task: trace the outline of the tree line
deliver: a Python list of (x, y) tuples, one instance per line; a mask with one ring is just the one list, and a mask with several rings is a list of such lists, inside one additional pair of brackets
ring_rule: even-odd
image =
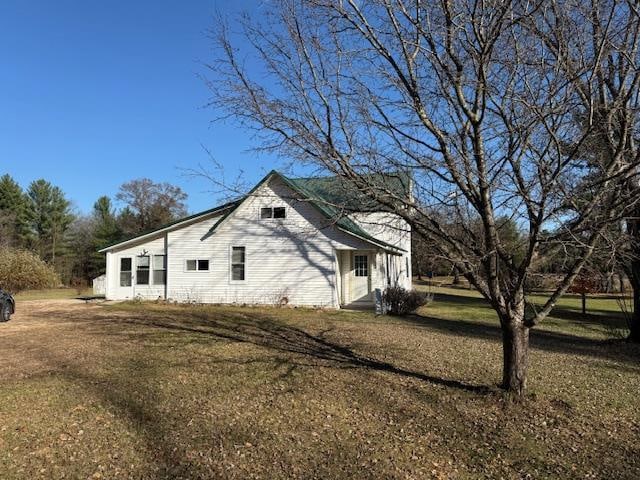
[(8, 174), (0, 176), (0, 248), (32, 252), (54, 269), (62, 282), (67, 285), (83, 285), (105, 271), (105, 255), (97, 252), (106, 246), (157, 228), (187, 214), (186, 204), (187, 194), (178, 187), (167, 183), (157, 183), (147, 178), (137, 179), (122, 184), (114, 198), (103, 196), (97, 198), (90, 213), (84, 214), (74, 210), (72, 202), (61, 188), (44, 179), (33, 180), (25, 189)]

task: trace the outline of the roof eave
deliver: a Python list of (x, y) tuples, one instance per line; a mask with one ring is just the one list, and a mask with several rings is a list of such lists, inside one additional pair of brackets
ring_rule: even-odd
[(359, 239), (376, 246), (391, 254), (396, 255), (401, 255), (407, 252), (406, 250), (401, 248), (390, 245), (383, 242), (376, 241), (359, 235), (344, 228), (338, 226), (337, 228), (345, 233), (346, 233)]
[(146, 239), (153, 236), (179, 228), (192, 222), (196, 222), (200, 219), (209, 215), (213, 215), (235, 207), (237, 202), (231, 202), (231, 203), (223, 205), (218, 208), (211, 209), (182, 219), (160, 228), (128, 239), (108, 246), (97, 251), (100, 253), (104, 253), (138, 241)]

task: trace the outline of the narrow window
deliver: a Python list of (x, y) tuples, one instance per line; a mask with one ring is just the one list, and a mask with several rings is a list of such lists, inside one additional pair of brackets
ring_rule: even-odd
[(231, 267), (232, 273), (232, 281), (245, 281), (245, 247), (232, 247)]
[(355, 255), (354, 259), (355, 277), (364, 277), (368, 276), (368, 255)]
[(132, 284), (132, 258), (120, 258), (120, 287), (130, 287)]
[(273, 218), (273, 209), (269, 207), (262, 207), (260, 213), (260, 218), (263, 219), (268, 219)]
[(281, 219), (286, 218), (286, 211), (285, 207), (277, 207), (273, 208), (273, 218), (276, 218)]
[(164, 285), (166, 282), (166, 255), (153, 255), (153, 285)]
[(149, 281), (150, 261), (149, 256), (145, 255), (137, 257), (137, 262), (136, 281), (137, 285), (148, 285)]
[(406, 276), (408, 279), (410, 275), (409, 274), (409, 261), (408, 257), (404, 260), (406, 260)]

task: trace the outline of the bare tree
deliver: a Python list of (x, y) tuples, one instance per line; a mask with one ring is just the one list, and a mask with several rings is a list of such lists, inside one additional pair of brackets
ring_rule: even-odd
[[(257, 131), (262, 147), (344, 178), (354, 189), (369, 196), (407, 220), (416, 232), (432, 240), (439, 256), (448, 259), (489, 302), (498, 314), (503, 334), (503, 387), (522, 396), (526, 388), (530, 329), (546, 317), (597, 248), (607, 226), (620, 221), (636, 200), (637, 188), (630, 188), (639, 159), (628, 156), (629, 136), (619, 133), (637, 127), (639, 18), (634, 2), (570, 1), (279, 0), (257, 19), (245, 14), (239, 21), (241, 32), (232, 31), (222, 20), (214, 33), (221, 53), (211, 65), (211, 104), (223, 118), (230, 117)], [(567, 262), (562, 279), (544, 304), (528, 308), (524, 285), (542, 245), (561, 253), (567, 246), (581, 254)], [(609, 154), (587, 159), (581, 148), (601, 121), (615, 122), (618, 132), (609, 142)], [(394, 193), (376, 173), (408, 172), (414, 194), (410, 199)], [(504, 218), (524, 232), (516, 249), (500, 224)], [(616, 94), (602, 89), (609, 75), (612, 68)]]
[(126, 206), (120, 213), (119, 223), (126, 234), (136, 234), (153, 229), (186, 215), (187, 212), (185, 202), (187, 195), (181, 188), (167, 183), (156, 183), (147, 178), (143, 178), (130, 181), (121, 185), (115, 199)]
[[(640, 159), (638, 119), (640, 74), (638, 61), (640, 4), (633, 2), (594, 1), (590, 2), (552, 3), (531, 28), (553, 56), (554, 64), (574, 86), (576, 92), (575, 99), (579, 106), (575, 112), (589, 115), (580, 121), (586, 124), (587, 134), (582, 146), (586, 158), (592, 159), (597, 175), (589, 180), (594, 182), (600, 175), (604, 181), (618, 168), (629, 184), (618, 183), (617, 187), (634, 195), (638, 190), (638, 163)], [(625, 218), (626, 233), (619, 226), (617, 238), (609, 239), (608, 244), (615, 247), (617, 263), (622, 265), (632, 283), (634, 310), (630, 324), (630, 339), (640, 343), (640, 207), (626, 203), (621, 207), (621, 213)]]

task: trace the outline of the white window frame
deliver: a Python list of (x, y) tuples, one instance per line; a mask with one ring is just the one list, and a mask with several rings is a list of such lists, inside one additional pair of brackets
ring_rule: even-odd
[[(136, 270), (135, 271), (135, 285), (140, 286), (147, 287), (152, 285), (152, 254), (148, 253), (144, 253), (136, 256), (135, 265)], [(148, 275), (146, 283), (139, 283), (139, 271), (144, 270), (140, 268), (139, 259), (145, 257), (148, 259), (148, 264), (146, 270)]]
[[(247, 269), (248, 261), (248, 250), (246, 245), (230, 245), (229, 250), (229, 284), (243, 284), (247, 282), (248, 274), (248, 267)], [(244, 248), (244, 280), (233, 280), (233, 248)]]
[[(211, 271), (212, 267), (212, 258), (190, 258), (184, 260), (183, 269), (184, 273), (207, 273)], [(196, 261), (196, 270), (189, 270), (187, 267), (187, 261)], [(208, 261), (208, 269), (204, 270), (198, 268), (200, 261), (204, 261)]]
[[(353, 268), (354, 276), (359, 278), (370, 277), (371, 273), (370, 262), (370, 255), (367, 253), (354, 253), (353, 260), (354, 264)], [(357, 257), (365, 257), (366, 259), (365, 263), (358, 266), (356, 262)], [(363, 269), (367, 274), (363, 275), (357, 273), (362, 272)], [(360, 267), (360, 270), (357, 268)]]
[[(286, 220), (288, 214), (288, 210), (286, 206), (262, 206), (258, 208), (258, 219), (261, 221), (281, 221)], [(284, 213), (285, 213), (284, 217), (274, 218), (274, 211), (276, 208), (280, 208), (284, 209)], [(271, 209), (271, 216), (266, 218), (262, 218), (262, 209)]]
[[(150, 269), (151, 275), (150, 281), (151, 279), (151, 285), (158, 285), (165, 286), (167, 282), (167, 268), (168, 256), (164, 253), (157, 254), (151, 254), (151, 267)], [(155, 257), (160, 257), (164, 257), (164, 269), (155, 269)], [(164, 272), (164, 277), (165, 279), (163, 283), (155, 283), (155, 271), (160, 271)]]
[[(123, 256), (118, 258), (118, 272), (119, 270), (118, 279), (118, 288), (133, 288), (135, 284), (134, 280), (135, 264), (133, 256)], [(130, 259), (130, 271), (123, 271), (129, 273), (129, 285), (122, 285), (121, 276), (123, 272), (121, 268), (123, 259)]]

